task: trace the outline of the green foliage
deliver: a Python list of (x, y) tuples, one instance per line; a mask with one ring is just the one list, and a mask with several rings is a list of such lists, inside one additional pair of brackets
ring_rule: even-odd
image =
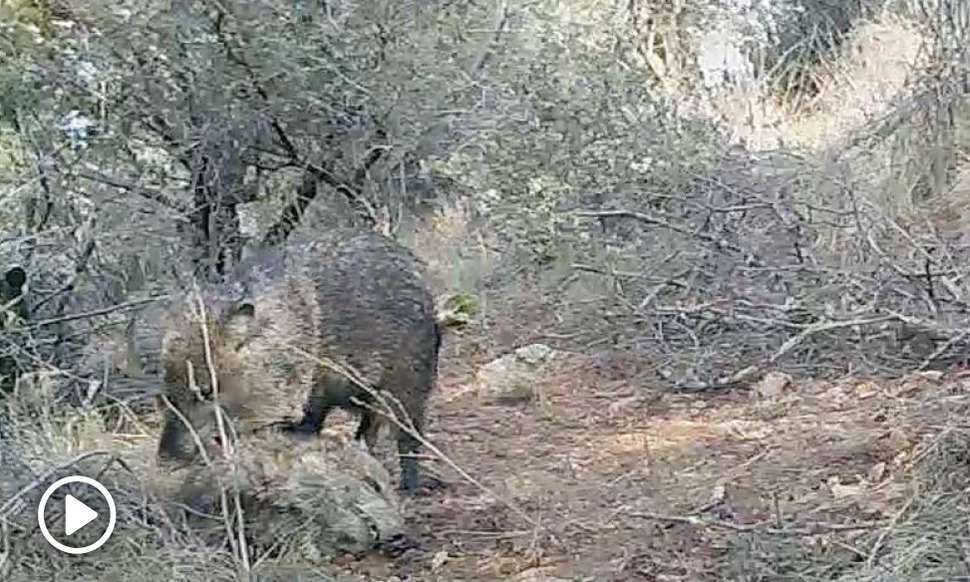
[(17, 117), (20, 111), (35, 109), (39, 102), (40, 86), (35, 77), (27, 72), (11, 67), (0, 66), (0, 123), (8, 127), (15, 127), (17, 123)]
[(437, 310), (437, 319), (440, 326), (445, 327), (462, 327), (468, 324), (473, 317), (479, 312), (479, 299), (471, 294), (459, 292), (444, 296), (438, 301)]
[(10, 126), (16, 123), (18, 111), (35, 109), (38, 103), (39, 79), (30, 69), (29, 65), (34, 57), (44, 50), (47, 45), (50, 32), (50, 16), (42, 3), (29, 0), (10, 0), (0, 4), (0, 125)]

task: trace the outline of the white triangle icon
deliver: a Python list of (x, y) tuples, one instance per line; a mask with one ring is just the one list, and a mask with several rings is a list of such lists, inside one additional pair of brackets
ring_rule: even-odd
[(65, 515), (64, 519), (65, 527), (65, 535), (71, 535), (98, 518), (98, 513), (73, 496), (69, 494), (65, 498)]

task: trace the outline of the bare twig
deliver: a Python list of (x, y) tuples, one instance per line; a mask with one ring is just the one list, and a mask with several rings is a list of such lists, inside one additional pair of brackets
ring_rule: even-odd
[(502, 0), (497, 7), (491, 28), (494, 31), (492, 36), (475, 59), (469, 71), (468, 76), (477, 80), (494, 51), (494, 48), (499, 42), (508, 22), (509, 16), (509, 9), (506, 1)]
[[(210, 383), (218, 432), (223, 449), (224, 457), (229, 460), (234, 473), (238, 472), (238, 466), (234, 450), (234, 441), (229, 438), (222, 409), (218, 406), (219, 400), (218, 376), (213, 359), (205, 307), (202, 297), (198, 295), (197, 300), (199, 320), (202, 332), (206, 363), (210, 378)], [(233, 478), (233, 501), (236, 519), (236, 528), (234, 532), (228, 513), (229, 509), (224, 488), (220, 489), (223, 511), (226, 518), (227, 533), (234, 548), (242, 563), (244, 571), (248, 573), (252, 570), (248, 545), (245, 534), (245, 523), (240, 492), (237, 484), (238, 480)]]
[(843, 524), (815, 523), (805, 526), (786, 528), (777, 528), (774, 519), (751, 524), (741, 524), (720, 520), (706, 519), (690, 515), (669, 515), (641, 512), (624, 512), (626, 516), (657, 521), (685, 524), (705, 528), (724, 529), (741, 533), (756, 533), (779, 536), (811, 536), (824, 535), (839, 532), (870, 530), (883, 526), (884, 522), (870, 522)]
[(119, 179), (88, 171), (81, 171), (76, 174), (79, 178), (99, 183), (131, 193), (136, 194), (146, 199), (157, 203), (182, 215), (188, 215), (191, 211), (190, 207), (171, 197), (161, 192)]
[[(82, 251), (75, 262), (74, 271), (64, 285), (31, 306), (31, 311), (36, 312), (44, 305), (52, 300), (72, 291), (81, 275), (85, 273), (89, 260), (93, 253), (96, 247), (96, 239), (94, 230), (95, 224), (94, 218), (86, 223), (84, 230), (88, 233), (88, 238)], [(63, 309), (63, 303), (57, 311), (62, 313)]]
[(904, 514), (908, 512), (917, 498), (919, 493), (918, 491), (911, 495), (904, 505), (894, 514), (889, 523), (880, 533), (869, 553), (867, 560), (867, 565), (870, 569), (874, 566), (880, 550), (887, 537), (894, 529)]
[(648, 224), (655, 225), (680, 234), (703, 241), (721, 249), (737, 252), (743, 251), (740, 247), (721, 238), (702, 232), (698, 232), (679, 225), (674, 224), (668, 220), (640, 212), (625, 210), (611, 210), (595, 211), (585, 210), (575, 212), (575, 216), (593, 218), (613, 217), (630, 218)]
[(166, 299), (168, 295), (164, 295), (144, 299), (131, 301), (104, 308), (76, 314), (73, 314), (32, 322), (29, 327), (36, 328), (62, 323), (106, 315), (119, 311), (125, 310), (161, 300)]

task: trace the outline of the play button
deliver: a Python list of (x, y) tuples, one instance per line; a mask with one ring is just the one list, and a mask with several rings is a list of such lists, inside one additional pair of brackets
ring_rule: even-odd
[[(113, 532), (116, 521), (116, 509), (112, 496), (102, 484), (90, 478), (81, 476), (70, 476), (58, 480), (45, 491), (38, 507), (38, 522), (43, 536), (53, 547), (63, 552), (76, 555), (89, 553), (99, 548), (107, 542)], [(52, 531), (63, 531), (63, 536), (53, 536)]]
[(99, 517), (98, 513), (80, 501), (72, 495), (68, 494), (65, 499), (65, 514), (64, 518), (65, 528), (65, 535), (70, 536)]

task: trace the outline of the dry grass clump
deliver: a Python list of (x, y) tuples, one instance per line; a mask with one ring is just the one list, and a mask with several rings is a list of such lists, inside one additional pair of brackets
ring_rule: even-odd
[(967, 560), (966, 515), (970, 497), (970, 430), (965, 420), (970, 412), (970, 399), (964, 394), (954, 396), (938, 395), (927, 400), (917, 412), (924, 432), (925, 441), (912, 465), (910, 476), (910, 495), (898, 507), (889, 524), (877, 533), (863, 564), (858, 565), (846, 580), (918, 581), (967, 579), (970, 575), (970, 564)]
[(773, 79), (766, 79), (757, 89), (726, 92), (715, 99), (713, 105), (726, 130), (754, 150), (770, 150), (781, 147), (812, 151), (820, 151), (842, 144), (856, 131), (878, 118), (891, 112), (896, 98), (905, 91), (915, 72), (926, 64), (923, 48), (927, 39), (916, 23), (901, 17), (886, 15), (877, 20), (862, 22), (855, 26), (838, 55), (819, 64), (810, 73), (820, 91), (807, 102), (800, 100), (779, 101), (772, 92)]
[[(0, 476), (0, 522), (3, 540), (0, 558), (0, 578), (13, 581), (29, 581), (55, 577), (60, 580), (199, 580), (233, 580), (237, 574), (232, 554), (221, 548), (208, 546), (189, 529), (176, 528), (172, 511), (163, 500), (157, 497), (143, 476), (147, 459), (137, 441), (146, 439), (148, 435), (112, 435), (104, 431), (100, 415), (94, 410), (63, 410), (41, 396), (21, 393), (18, 398), (5, 400), (0, 443), (0, 457), (4, 470)], [(42, 494), (50, 484), (60, 478), (77, 474), (87, 475), (98, 479), (111, 491), (118, 510), (118, 520), (112, 539), (97, 552), (70, 558), (51, 548), (40, 534), (37, 523), (36, 508)]]

